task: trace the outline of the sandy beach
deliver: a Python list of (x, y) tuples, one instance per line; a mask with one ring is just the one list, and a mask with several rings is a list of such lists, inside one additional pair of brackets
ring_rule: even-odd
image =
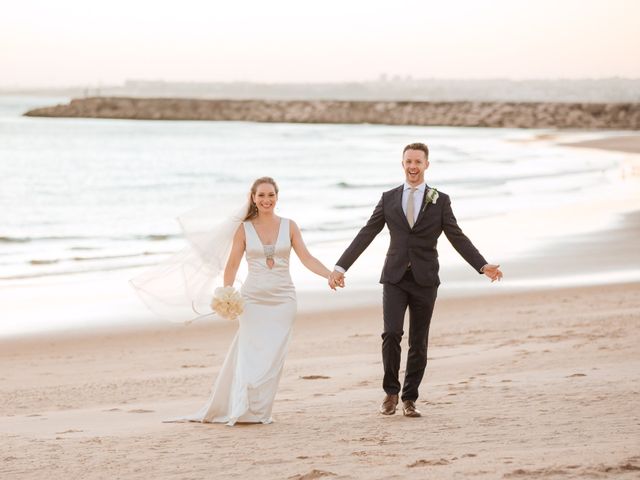
[(425, 415), (419, 419), (380, 416), (376, 410), (381, 397), (380, 308), (299, 317), (274, 412), (276, 423), (267, 426), (199, 424), (162, 424), (161, 419), (195, 410), (204, 402), (234, 331), (234, 324), (112, 332), (82, 337), (34, 338), (2, 344), (2, 463), (0, 470), (3, 478), (243, 478), (250, 474), (265, 478), (464, 478), (582, 478), (586, 477), (637, 478), (640, 465), (638, 442), (640, 367), (637, 346), (640, 339), (640, 283), (576, 288), (439, 301), (432, 326), (428, 367), (419, 404)]
[(640, 153), (640, 135), (631, 134), (629, 135), (614, 137), (608, 137), (580, 142), (566, 143), (565, 145), (569, 146), (604, 150), (625, 152), (630, 153)]
[[(543, 285), (505, 288), (511, 278), (579, 275), (597, 276), (603, 270), (638, 269), (640, 254), (637, 244), (640, 216), (631, 204), (620, 221), (603, 231), (565, 238), (504, 267), (505, 282), (488, 287), (486, 278), (469, 278), (483, 288), (450, 297), (444, 281), (431, 328), (428, 366), (418, 403), (423, 418), (385, 417), (376, 412), (382, 396), (381, 336), (381, 305), (346, 307), (342, 300), (333, 311), (300, 313), (296, 321), (294, 336), (274, 410), (275, 423), (269, 425), (169, 424), (161, 420), (195, 411), (205, 402), (236, 328), (236, 323), (196, 323), (189, 326), (166, 324), (88, 329), (72, 333), (40, 334), (0, 339), (0, 478), (33, 479), (170, 478), (193, 479), (257, 477), (261, 479), (372, 478), (637, 478), (640, 471), (640, 355), (640, 282), (608, 282), (605, 277), (582, 286)], [(348, 297), (348, 289), (334, 295)]]

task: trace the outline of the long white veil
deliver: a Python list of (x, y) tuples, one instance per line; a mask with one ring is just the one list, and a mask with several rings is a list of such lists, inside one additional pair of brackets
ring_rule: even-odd
[(239, 201), (234, 205), (241, 205), (227, 214), (221, 213), (219, 204), (212, 204), (195, 208), (177, 217), (183, 233), (190, 245), (128, 281), (149, 309), (161, 317), (174, 322), (188, 323), (200, 317), (214, 315), (210, 305), (216, 286), (222, 286), (222, 277), (230, 252), (235, 232), (245, 218), (250, 201), (247, 195), (244, 202)]

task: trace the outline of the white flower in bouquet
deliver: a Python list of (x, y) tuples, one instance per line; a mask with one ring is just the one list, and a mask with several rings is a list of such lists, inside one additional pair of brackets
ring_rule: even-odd
[(234, 287), (220, 287), (215, 290), (213, 299), (211, 305), (213, 311), (223, 318), (230, 320), (233, 320), (243, 313), (244, 302), (239, 292)]

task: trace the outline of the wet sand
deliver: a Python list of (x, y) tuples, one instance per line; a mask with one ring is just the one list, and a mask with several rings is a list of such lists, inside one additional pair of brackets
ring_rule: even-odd
[(640, 153), (640, 135), (624, 135), (626, 136), (612, 137), (607, 137), (599, 139), (570, 143), (565, 143), (564, 145), (576, 147), (597, 149), (618, 151), (630, 153)]

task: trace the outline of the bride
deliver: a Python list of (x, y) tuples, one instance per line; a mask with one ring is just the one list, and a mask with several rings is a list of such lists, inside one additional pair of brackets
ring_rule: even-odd
[(244, 219), (234, 234), (230, 252), (224, 270), (224, 286), (233, 286), (243, 253), (248, 264), (248, 275), (240, 291), (244, 304), (244, 312), (239, 318), (239, 326), (207, 402), (194, 414), (167, 420), (163, 422), (177, 422), (190, 421), (208, 423), (214, 422), (233, 425), (237, 422), (260, 423), (272, 423), (272, 407), (282, 372), (296, 312), (296, 292), (289, 273), (289, 260), (292, 247), (304, 266), (314, 273), (328, 279), (331, 272), (309, 252), (302, 238), (300, 230), (294, 221), (277, 216), (274, 211), (278, 198), (278, 186), (271, 177), (260, 177), (251, 186), (249, 206)]

